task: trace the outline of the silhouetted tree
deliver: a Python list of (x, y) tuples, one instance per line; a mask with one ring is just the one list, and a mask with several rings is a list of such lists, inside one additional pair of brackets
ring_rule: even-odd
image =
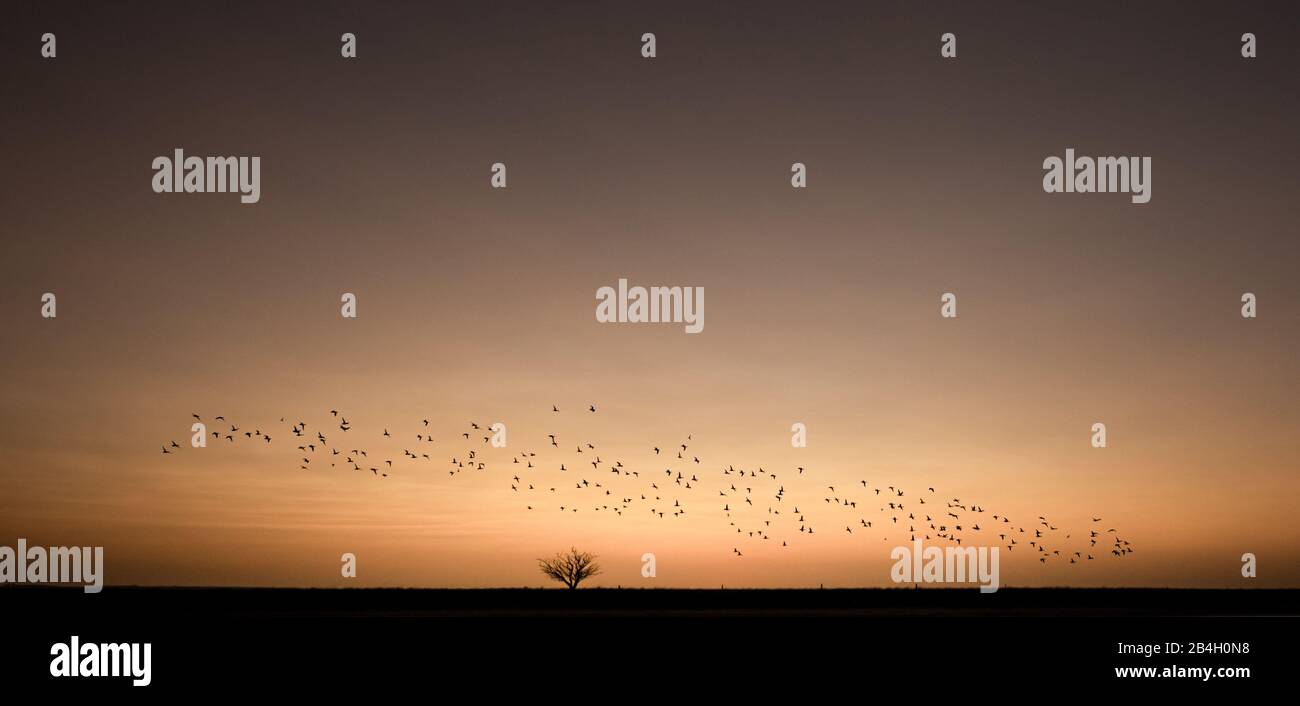
[(601, 567), (595, 562), (596, 556), (586, 552), (579, 552), (576, 548), (572, 548), (567, 552), (558, 552), (553, 559), (538, 559), (541, 572), (552, 579), (564, 584), (570, 589), (576, 589), (581, 581), (601, 573)]

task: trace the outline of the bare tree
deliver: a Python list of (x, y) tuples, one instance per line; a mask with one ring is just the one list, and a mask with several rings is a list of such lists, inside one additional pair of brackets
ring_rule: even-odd
[(586, 552), (579, 552), (576, 548), (572, 548), (567, 552), (558, 552), (553, 559), (539, 559), (539, 565), (542, 572), (550, 578), (564, 584), (570, 589), (576, 589), (581, 581), (601, 573), (601, 568), (595, 560), (596, 556)]

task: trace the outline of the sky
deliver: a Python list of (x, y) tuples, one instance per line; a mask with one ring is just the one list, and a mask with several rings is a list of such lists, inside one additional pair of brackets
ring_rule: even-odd
[[(8, 108), (0, 113), (3, 170), (0, 251), (0, 542), (105, 546), (107, 585), (412, 586), (543, 586), (536, 559), (573, 546), (601, 556), (600, 586), (889, 586), (890, 549), (910, 541), (873, 489), (906, 488), (909, 513), (960, 501), (1032, 528), (1041, 516), (1058, 529), (1052, 547), (1083, 549), (1098, 516), (1134, 550), (1072, 565), (1016, 549), (1002, 555), (1002, 585), (1300, 587), (1300, 534), (1296, 530), (1300, 308), (1296, 227), (1300, 49), (1278, 30), (1295, 20), (1295, 7), (1101, 3), (1086, 11), (1028, 3), (756, 3), (546, 4), (510, 2), (195, 6), (22, 4), (0, 30)], [(154, 194), (151, 161), (179, 147), (191, 155), (260, 155), (261, 201), (243, 205), (234, 194)], [(688, 335), (679, 324), (599, 324), (594, 292), (623, 278), (644, 286), (701, 286), (706, 292), (705, 330)], [(1065, 153), (1151, 156), (1152, 201), (1134, 205), (1125, 194), (1044, 194), (1042, 161)], [(386, 479), (313, 451), (306, 470), (290, 426), (302, 420), (340, 449), (395, 462)], [(188, 447), (193, 413), (274, 437)], [(744, 509), (725, 469), (763, 470)], [(461, 436), (497, 421), (509, 429), (505, 449)], [(472, 448), (487, 468), (450, 473)], [(807, 165), (807, 189), (790, 188), (791, 163)], [(357, 294), (357, 319), (340, 317), (341, 293)], [(57, 34), (57, 58), (40, 58), (41, 33)], [(939, 317), (942, 293), (958, 295), (958, 317)], [(1240, 34), (1258, 35), (1258, 57), (1241, 58)], [(357, 35), (357, 59), (340, 57), (341, 33)], [(1258, 296), (1258, 318), (1240, 316), (1242, 292)], [(1241, 554), (1258, 556), (1258, 578), (1241, 578)], [(508, 165), (508, 188), (490, 187), (493, 163)], [(940, 58), (942, 33), (957, 35), (957, 58)], [(57, 318), (41, 318), (43, 292), (58, 295)], [(357, 578), (340, 577), (341, 554), (357, 555)], [(1107, 448), (1091, 447), (1093, 423), (1107, 425)], [(641, 56), (642, 33), (656, 33), (657, 56)], [(793, 423), (807, 426), (807, 447), (791, 447)], [(656, 555), (656, 577), (642, 577), (643, 554)], [(664, 471), (698, 477), (687, 490)]]

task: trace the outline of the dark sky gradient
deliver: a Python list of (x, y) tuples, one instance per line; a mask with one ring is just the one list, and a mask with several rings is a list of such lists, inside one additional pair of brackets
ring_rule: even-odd
[[(161, 441), (186, 438), (191, 411), (265, 424), (289, 414), (318, 424), (333, 406), (349, 410), (369, 432), (435, 418), (448, 457), (466, 420), (504, 420), (525, 449), (552, 432), (599, 439), (630, 461), (691, 432), (716, 466), (817, 469), (805, 490), (865, 478), (917, 488), (935, 484), (1016, 516), (1105, 517), (1124, 528), (1139, 554), (1074, 572), (1004, 561), (1004, 584), (1237, 586), (1240, 553), (1261, 555), (1260, 586), (1300, 586), (1296, 526), (1300, 322), (1298, 12), (1294, 3), (548, 3), (21, 4), (5, 14), (3, 55), (0, 380), (0, 537), (108, 545), (110, 582), (335, 585), (340, 552), (359, 552), (370, 584), (468, 586), (537, 583), (532, 557), (577, 543), (606, 556), (609, 584), (636, 584), (641, 552), (658, 553), (663, 585), (883, 585), (894, 540), (828, 537), (783, 555), (760, 549), (734, 563), (725, 519), (701, 507), (690, 522), (528, 515), (497, 476), (466, 481), (412, 469), (388, 482), (303, 475), (285, 449), (158, 456)], [(690, 337), (677, 326), (601, 326), (594, 321), (594, 291), (625, 276), (635, 284), (704, 286), (706, 331)], [(236, 195), (154, 195), (150, 161), (179, 147), (190, 155), (260, 155), (262, 202), (243, 206)], [(1043, 194), (1041, 161), (1070, 147), (1080, 154), (1152, 156), (1154, 197)], [(608, 410), (599, 420), (547, 417), (555, 403)], [(358, 293), (360, 319), (342, 322), (336, 307), (341, 291)], [(1108, 423), (1112, 448), (1087, 446), (1092, 422)], [(792, 422), (810, 424), (809, 449), (788, 448)], [(938, 296), (958, 293), (959, 319), (938, 318)], [(490, 164), (508, 164), (509, 189), (488, 189)], [(43, 291), (59, 294), (57, 321), (37, 316)], [(790, 189), (790, 163), (808, 164), (809, 189)], [(1259, 295), (1259, 319), (1238, 316), (1243, 291)], [(58, 34), (58, 59), (39, 58), (40, 34)], [(958, 59), (939, 59), (941, 33), (958, 35)], [(357, 34), (359, 59), (339, 58), (341, 33)], [(1240, 34), (1257, 34), (1259, 58), (1240, 58)], [(657, 33), (658, 58), (640, 58), (641, 33)]]

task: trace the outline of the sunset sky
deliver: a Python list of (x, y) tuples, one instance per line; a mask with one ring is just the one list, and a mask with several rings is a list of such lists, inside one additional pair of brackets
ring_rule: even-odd
[[(1097, 515), (1136, 551), (1073, 566), (1002, 553), (1002, 585), (1300, 587), (1300, 409), (1297, 157), (1300, 152), (1300, 50), (1267, 6), (1180, 14), (1183, 3), (1104, 4), (1084, 12), (1023, 2), (992, 11), (967, 3), (562, 4), (500, 3), (206, 7), (25, 5), (5, 22), (0, 229), (0, 542), (105, 546), (106, 585), (543, 586), (535, 558), (574, 546), (600, 555), (603, 586), (888, 586), (891, 548), (908, 543), (868, 491), (893, 484), (938, 503), (957, 498), (1028, 524), (1045, 515), (1081, 549)], [(193, 155), (260, 155), (261, 202), (244, 206), (234, 194), (153, 194), (150, 161), (178, 147)], [(1044, 194), (1042, 161), (1070, 147), (1080, 154), (1152, 156), (1152, 202), (1135, 206), (1125, 194)], [(594, 291), (622, 279), (641, 285), (703, 286), (706, 328), (691, 336), (678, 324), (598, 324)], [(765, 542), (735, 533), (766, 520), (771, 494), (728, 519), (722, 510), (728, 467), (769, 470), (785, 488), (780, 532)], [(306, 471), (288, 425), (301, 419), (336, 446), (395, 461), (387, 479), (317, 458)], [(192, 412), (267, 431), (275, 441), (188, 445)], [(658, 481), (665, 499), (613, 515), (594, 491), (573, 488), (584, 478), (625, 496)], [(509, 448), (496, 450), (460, 434), (499, 421), (508, 425)], [(511, 491), (514, 456), (538, 454), (522, 483), (558, 490)], [(487, 470), (447, 473), (472, 448), (489, 462)], [(825, 503), (829, 485), (863, 502), (852, 512)], [(693, 489), (667, 488), (665, 468), (701, 478)], [(790, 188), (790, 163), (808, 165), (808, 189)], [(41, 33), (57, 33), (58, 59), (39, 57)], [(939, 318), (941, 293), (958, 295), (959, 317)], [(958, 35), (958, 58), (939, 58), (941, 33)], [(358, 579), (340, 578), (341, 553), (358, 555)], [(339, 316), (341, 293), (358, 295), (358, 319)], [(358, 58), (339, 57), (341, 33), (358, 35)], [(492, 163), (508, 165), (509, 188), (489, 187)], [(786, 505), (798, 505), (817, 534), (800, 534)], [(1242, 580), (1240, 555), (1257, 554), (1259, 578)], [(1240, 317), (1242, 292), (1258, 295), (1258, 319)], [(1242, 59), (1239, 36), (1257, 33), (1259, 57)], [(41, 293), (58, 295), (58, 318), (40, 317)], [(1109, 448), (1090, 447), (1092, 423), (1107, 424)], [(790, 447), (793, 423), (808, 425), (808, 448)], [(656, 33), (658, 57), (641, 58), (642, 33)], [(657, 555), (657, 578), (641, 578), (643, 553)], [(612, 460), (639, 471), (639, 480), (609, 473)], [(651, 516), (680, 499), (687, 515)], [(331, 408), (354, 423), (340, 433)], [(433, 460), (401, 460), (406, 447)]]

